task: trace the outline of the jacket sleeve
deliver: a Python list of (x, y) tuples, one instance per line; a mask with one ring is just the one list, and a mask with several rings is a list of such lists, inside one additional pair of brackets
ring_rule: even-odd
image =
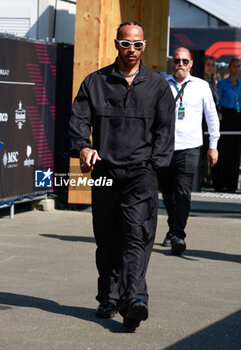
[(209, 148), (212, 149), (217, 149), (217, 144), (220, 136), (219, 129), (219, 120), (215, 104), (212, 95), (211, 91), (208, 85), (209, 84), (205, 84), (205, 90), (203, 87), (204, 97), (204, 101), (203, 106), (205, 117), (207, 123), (209, 135)]
[(86, 79), (81, 85), (78, 93), (73, 103), (72, 107), (72, 111), (69, 124), (69, 129), (70, 151), (70, 155), (78, 159), (80, 150), (86, 147), (92, 148), (90, 138), (92, 121), (91, 120), (91, 106), (87, 88), (86, 83)]
[(161, 91), (160, 96), (157, 102), (156, 109), (156, 115), (153, 130), (153, 136), (154, 138), (152, 155), (151, 159), (154, 169), (157, 170), (163, 167), (169, 166), (174, 150), (174, 138), (175, 116), (175, 104), (172, 92), (168, 83), (164, 80), (162, 84), (164, 85)]

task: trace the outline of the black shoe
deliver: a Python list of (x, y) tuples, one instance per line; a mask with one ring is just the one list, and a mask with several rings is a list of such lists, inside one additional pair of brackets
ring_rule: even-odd
[(171, 245), (171, 239), (165, 238), (162, 244), (163, 247), (170, 247)]
[(135, 320), (127, 318), (128, 317), (124, 317), (123, 322), (123, 326), (130, 331), (135, 331), (136, 328), (140, 326), (140, 321)]
[(162, 246), (166, 247), (170, 247), (171, 245), (171, 237), (169, 231), (166, 235), (166, 236), (162, 244)]
[(141, 299), (137, 299), (130, 305), (127, 313), (126, 318), (129, 319), (136, 321), (140, 321), (145, 320), (148, 318), (148, 307), (145, 301)]
[(184, 240), (184, 239), (179, 238), (177, 237), (173, 237), (171, 240), (171, 245), (172, 247), (171, 251), (172, 255), (174, 255), (178, 256), (182, 254), (185, 250), (186, 248), (186, 244)]
[(96, 313), (96, 317), (100, 318), (104, 318), (109, 319), (107, 318), (112, 318), (116, 315), (117, 311), (116, 305), (112, 304), (114, 303), (106, 302), (101, 302), (97, 308)]

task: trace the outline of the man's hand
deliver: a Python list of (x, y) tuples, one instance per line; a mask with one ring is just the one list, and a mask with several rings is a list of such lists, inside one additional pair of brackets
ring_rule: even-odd
[(207, 161), (211, 163), (210, 164), (212, 167), (217, 163), (218, 159), (218, 150), (216, 149), (209, 149), (207, 153)]
[(96, 153), (97, 155), (96, 159), (97, 161), (101, 161), (101, 159), (98, 154), (97, 151), (89, 148), (83, 148), (80, 152), (80, 165), (82, 173), (86, 173), (92, 171), (94, 167), (95, 166), (91, 164), (91, 160), (94, 154)]

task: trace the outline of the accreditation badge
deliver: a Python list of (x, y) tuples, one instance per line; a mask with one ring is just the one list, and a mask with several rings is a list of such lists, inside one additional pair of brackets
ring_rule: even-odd
[(178, 119), (182, 119), (180, 120), (184, 119), (185, 115), (185, 107), (179, 107), (178, 110)]

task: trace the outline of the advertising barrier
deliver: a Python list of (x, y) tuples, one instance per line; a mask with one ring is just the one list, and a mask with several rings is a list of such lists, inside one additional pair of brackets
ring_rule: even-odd
[(22, 39), (10, 38), (2, 36), (0, 40), (1, 55), (0, 60), (0, 204), (22, 197), (53, 192), (52, 177), (54, 170), (55, 119), (56, 109), (56, 59), (57, 45), (31, 41)]

